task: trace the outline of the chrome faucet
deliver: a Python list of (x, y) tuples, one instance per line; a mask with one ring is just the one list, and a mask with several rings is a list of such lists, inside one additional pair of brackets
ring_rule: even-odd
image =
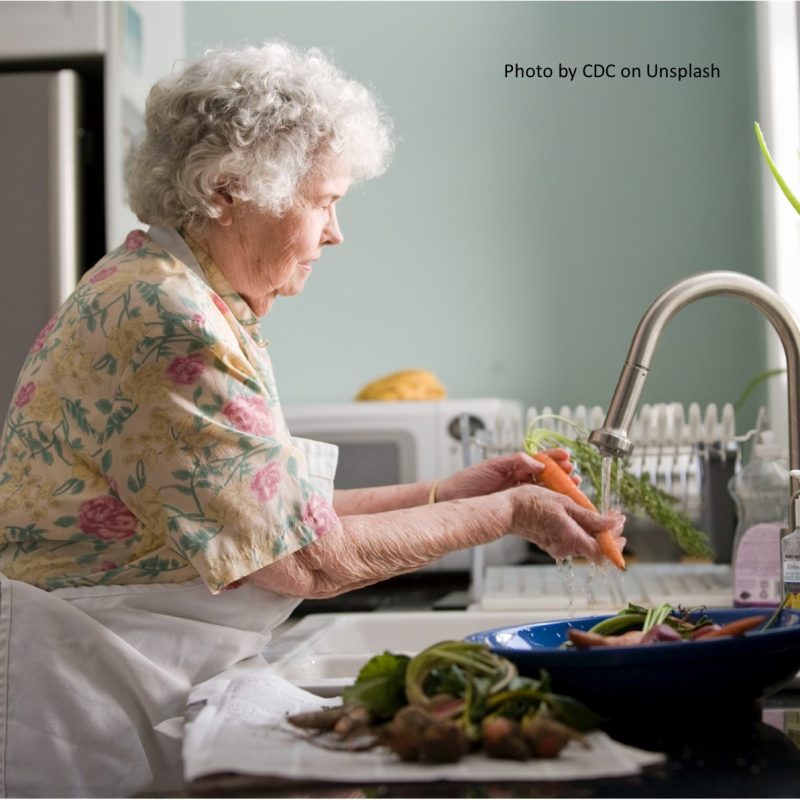
[[(716, 295), (740, 297), (759, 309), (768, 319), (780, 337), (787, 360), (789, 441), (790, 470), (800, 470), (800, 324), (794, 312), (780, 296), (759, 280), (738, 272), (728, 271), (712, 271), (689, 276), (668, 287), (649, 307), (638, 324), (607, 413), (603, 426), (590, 434), (589, 439), (604, 455), (626, 456), (634, 449), (627, 433), (636, 411), (657, 343), (666, 325), (680, 309), (701, 298)], [(794, 474), (790, 478), (790, 498), (800, 491), (800, 479)], [(794, 503), (789, 502), (789, 531), (797, 527)]]

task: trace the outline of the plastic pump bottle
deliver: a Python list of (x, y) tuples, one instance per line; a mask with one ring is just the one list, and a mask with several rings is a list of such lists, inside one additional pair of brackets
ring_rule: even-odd
[[(789, 608), (800, 609), (800, 527), (784, 536), (781, 541), (781, 551), (783, 586), (783, 591), (785, 599), (785, 607)], [(795, 505), (795, 516), (799, 527), (800, 525), (800, 498), (795, 494), (793, 501)], [(800, 471), (792, 470), (790, 474), (800, 478)]]
[(751, 460), (729, 483), (729, 490), (736, 504), (738, 521), (734, 540), (732, 562), (734, 594), (734, 605), (738, 607), (777, 606), (782, 601), (783, 587), (781, 549), (781, 531), (787, 527), (790, 494), (789, 471), (771, 432), (764, 430), (754, 444)]

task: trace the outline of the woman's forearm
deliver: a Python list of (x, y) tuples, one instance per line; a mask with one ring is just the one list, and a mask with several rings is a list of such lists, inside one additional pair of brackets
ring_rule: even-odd
[(364, 514), (375, 514), (394, 510), (411, 508), (427, 504), (431, 482), (418, 482), (417, 483), (335, 491), (333, 502), (334, 508), (339, 517), (345, 517)]
[(263, 588), (294, 597), (319, 598), (328, 597), (417, 569), (452, 551), (491, 542), (513, 531), (539, 546), (555, 559), (581, 555), (599, 563), (605, 558), (594, 534), (603, 532), (618, 536), (617, 545), (621, 549), (625, 541), (621, 534), (624, 516), (617, 513), (603, 515), (585, 508), (562, 494), (528, 484), (489, 494), (375, 514), (361, 514), (341, 517), (337, 526), (313, 543), (253, 573), (249, 579)]
[(282, 594), (312, 598), (329, 597), (418, 569), (452, 551), (490, 542), (502, 537), (511, 527), (513, 505), (507, 491), (492, 495), (375, 514), (343, 516), (339, 526), (311, 545), (253, 574), (250, 579), (258, 585)]

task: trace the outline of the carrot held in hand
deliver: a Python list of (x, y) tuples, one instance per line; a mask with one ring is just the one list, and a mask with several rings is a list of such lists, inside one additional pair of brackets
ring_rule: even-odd
[[(536, 475), (537, 481), (546, 488), (565, 495), (587, 510), (597, 511), (596, 507), (578, 487), (556, 461), (546, 454), (540, 452), (531, 455), (538, 461), (544, 465), (544, 469)], [(614, 537), (609, 530), (594, 534), (604, 555), (619, 569), (625, 569), (625, 560), (617, 545)]]

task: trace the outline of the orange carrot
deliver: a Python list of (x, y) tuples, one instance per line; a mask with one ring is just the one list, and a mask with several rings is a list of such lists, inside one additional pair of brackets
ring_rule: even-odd
[(719, 628), (711, 631), (704, 636), (700, 637), (697, 641), (704, 641), (708, 639), (726, 636), (742, 635), (748, 631), (764, 623), (767, 619), (767, 615), (759, 615), (750, 617), (744, 617), (722, 626)]
[[(544, 469), (536, 475), (537, 481), (546, 488), (565, 495), (586, 509), (597, 511), (596, 507), (578, 487), (554, 459), (543, 453), (537, 453), (532, 456), (544, 465)], [(625, 560), (616, 543), (615, 538), (608, 530), (594, 534), (604, 555), (619, 569), (625, 569)]]

